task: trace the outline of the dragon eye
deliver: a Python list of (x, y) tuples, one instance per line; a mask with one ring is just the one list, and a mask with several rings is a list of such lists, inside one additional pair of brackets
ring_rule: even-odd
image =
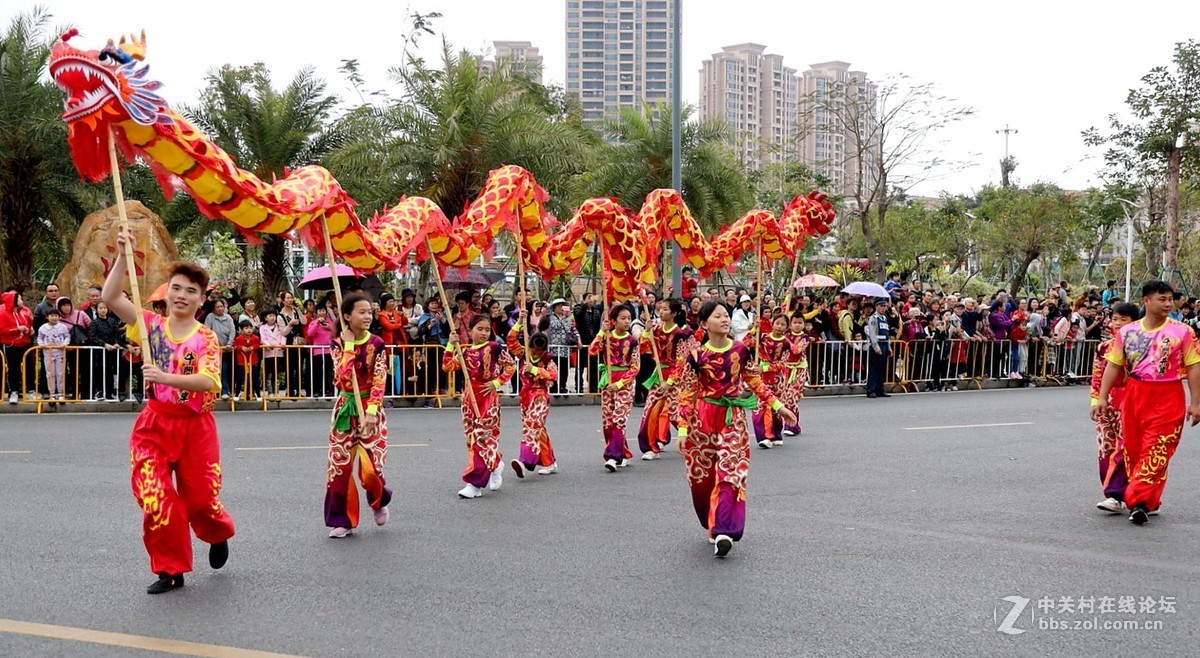
[(108, 45), (103, 48), (99, 54), (99, 60), (109, 66), (116, 67), (133, 61), (133, 59), (129, 54), (114, 46)]

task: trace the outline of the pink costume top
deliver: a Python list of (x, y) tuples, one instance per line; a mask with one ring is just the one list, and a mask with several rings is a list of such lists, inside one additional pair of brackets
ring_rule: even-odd
[(654, 355), (657, 346), (657, 356), (663, 380), (679, 381), (686, 364), (686, 360), (692, 348), (691, 341), (694, 332), (688, 327), (675, 326), (669, 333), (660, 325), (643, 332), (640, 343), (640, 353)]
[[(519, 381), (520, 398), (523, 402), (535, 395), (548, 395), (548, 386), (558, 380), (558, 370), (555, 361), (548, 352), (544, 352), (537, 362), (529, 361), (537, 370), (532, 374), (525, 372), (524, 368), (520, 368)], [(506, 338), (507, 348), (512, 357), (520, 358), (524, 357), (523, 332), (519, 324), (510, 329)]]
[[(459, 348), (466, 363), (466, 375), (475, 390), (481, 392), (498, 391), (502, 385), (510, 380), (516, 369), (514, 360), (501, 343), (494, 340), (477, 345)], [(455, 348), (447, 347), (443, 356), (442, 368), (448, 372), (461, 370), (460, 364), (455, 355)]]
[(610, 366), (612, 371), (609, 377), (609, 382), (614, 383), (625, 380), (632, 380), (636, 378), (640, 363), (638, 339), (629, 333), (619, 335), (615, 332), (607, 333), (602, 331), (595, 338), (587, 350), (590, 355), (604, 355), (607, 344), (612, 353), (606, 361), (602, 360), (601, 365)]
[(733, 407), (752, 409), (756, 406), (753, 399), (742, 397), (747, 388), (762, 400), (765, 406), (777, 409), (781, 406), (772, 391), (764, 384), (759, 370), (750, 355), (750, 349), (741, 342), (732, 341), (727, 347), (717, 350), (709, 342), (698, 348), (688, 359), (687, 364), (696, 374), (695, 383), (681, 391), (680, 413), (685, 425), (690, 425), (697, 416), (698, 404), (709, 404), (728, 408), (727, 421), (733, 417)]
[[(150, 388), (152, 398), (158, 402), (182, 405), (196, 414), (208, 413), (212, 410), (221, 388), (220, 367), (221, 348), (216, 335), (212, 330), (198, 322), (190, 333), (177, 337), (172, 335), (169, 328), (168, 319), (150, 311), (142, 311), (147, 330), (150, 355), (149, 361), (167, 373), (181, 375), (203, 375), (212, 380), (212, 386), (207, 392), (189, 391), (161, 384), (153, 384)], [(130, 341), (137, 342), (135, 327), (129, 326)]]
[(363, 404), (364, 412), (369, 415), (377, 414), (382, 405), (387, 375), (387, 351), (381, 338), (373, 334), (368, 334), (360, 340), (351, 341), (348, 349), (344, 349), (340, 336), (332, 345), (331, 350), (335, 366), (334, 383), (339, 391), (352, 399), (354, 380), (357, 380), (360, 396), (367, 397)]
[(1113, 339), (1111, 348), (1104, 358), (1115, 365), (1123, 368), (1130, 379), (1146, 382), (1170, 382), (1185, 379), (1187, 367), (1200, 363), (1200, 356), (1195, 335), (1191, 328), (1178, 321), (1169, 318), (1157, 328), (1146, 328), (1144, 319), (1124, 326)]

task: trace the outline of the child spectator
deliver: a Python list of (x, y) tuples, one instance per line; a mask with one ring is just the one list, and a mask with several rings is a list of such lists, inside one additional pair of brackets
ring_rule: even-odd
[[(241, 321), (238, 326), (240, 332), (233, 340), (233, 345), (235, 356), (235, 371), (234, 388), (235, 396), (239, 399), (249, 399), (253, 395), (257, 395), (261, 399), (258, 367), (260, 360), (259, 350), (261, 343), (259, 336), (254, 333), (254, 328), (251, 322), (247, 319)], [(250, 390), (245, 390), (248, 383)]]
[(284, 348), (287, 340), (278, 324), (278, 314), (275, 308), (271, 308), (264, 312), (262, 316), (263, 323), (260, 328), (259, 335), (263, 349), (263, 370), (264, 374), (263, 391), (265, 395), (273, 395), (278, 393), (278, 381), (283, 365)]
[(65, 324), (60, 322), (60, 314), (57, 307), (51, 307), (46, 314), (47, 323), (41, 326), (38, 331), (37, 340), (38, 345), (47, 348), (43, 352), (48, 388), (51, 400), (64, 400), (65, 354), (65, 346), (69, 345), (71, 340), (70, 331)]

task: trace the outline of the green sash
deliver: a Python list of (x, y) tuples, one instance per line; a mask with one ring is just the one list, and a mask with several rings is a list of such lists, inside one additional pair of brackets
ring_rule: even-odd
[(753, 410), (757, 408), (758, 401), (755, 395), (749, 395), (751, 396), (735, 398), (728, 396), (717, 398), (704, 397), (702, 400), (711, 404), (727, 408), (726, 423), (731, 425), (734, 421), (734, 409), (739, 408)]
[[(606, 388), (610, 383), (609, 367), (605, 364), (601, 363), (599, 366), (599, 388)], [(612, 366), (612, 372), (619, 372), (631, 369), (629, 367), (619, 366)]]
[(648, 390), (652, 389), (662, 381), (660, 375), (660, 369), (656, 367), (651, 375), (642, 385)]
[[(354, 395), (353, 391), (341, 391), (341, 397), (347, 400), (338, 410), (334, 418), (334, 428), (340, 431), (348, 431), (352, 428), (351, 419), (359, 417), (358, 410), (358, 405), (353, 403)], [(360, 391), (359, 400), (369, 397), (369, 393)]]

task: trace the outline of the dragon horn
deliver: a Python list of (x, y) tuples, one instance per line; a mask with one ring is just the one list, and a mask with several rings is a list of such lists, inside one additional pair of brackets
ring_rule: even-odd
[(146, 44), (145, 31), (142, 30), (140, 39), (137, 35), (130, 34), (128, 41), (124, 35), (121, 36), (119, 44), (120, 49), (138, 61), (144, 61), (145, 57)]

